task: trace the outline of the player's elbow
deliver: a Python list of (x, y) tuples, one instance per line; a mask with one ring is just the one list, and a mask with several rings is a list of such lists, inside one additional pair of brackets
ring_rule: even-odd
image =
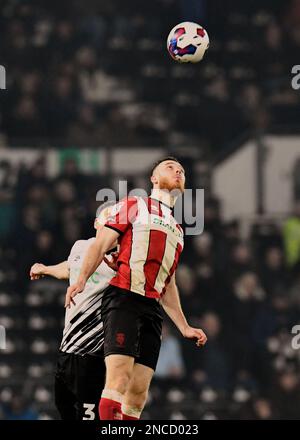
[(60, 280), (69, 280), (69, 273), (63, 273), (59, 274), (57, 278)]
[(168, 314), (169, 310), (170, 303), (166, 297), (165, 298), (165, 294), (164, 297), (161, 299), (160, 303), (165, 312)]
[(96, 255), (98, 259), (103, 258), (105, 254), (106, 249), (105, 242), (101, 239), (96, 239), (96, 240), (91, 246), (91, 252)]

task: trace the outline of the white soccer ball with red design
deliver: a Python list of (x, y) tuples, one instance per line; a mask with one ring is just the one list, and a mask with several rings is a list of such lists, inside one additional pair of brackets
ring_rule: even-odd
[(209, 46), (209, 37), (206, 30), (199, 24), (191, 22), (182, 22), (174, 27), (169, 34), (167, 41), (167, 47), (170, 54), (173, 59), (179, 62), (187, 62), (196, 63), (202, 60), (206, 51)]

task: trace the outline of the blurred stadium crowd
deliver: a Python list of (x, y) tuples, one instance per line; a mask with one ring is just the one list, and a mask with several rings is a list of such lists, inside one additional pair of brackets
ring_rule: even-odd
[[(241, 11), (240, 2), (233, 0), (189, 2), (174, 0), (130, 1), (131, 9), (125, 1), (100, 2), (93, 0), (44, 3), (36, 0), (3, 0), (0, 13), (0, 59), (7, 69), (8, 89), (0, 103), (0, 121), (1, 145), (27, 147), (150, 146), (163, 145), (171, 150), (176, 145), (198, 145), (212, 154), (246, 131), (299, 128), (300, 95), (292, 92), (289, 73), (300, 48), (300, 1), (269, 0), (245, 2)], [(201, 236), (188, 237), (177, 277), (184, 309), (191, 323), (203, 327), (210, 341), (203, 351), (183, 340), (173, 327), (166, 322), (159, 365), (144, 414), (145, 419), (300, 419), (300, 351), (292, 348), (292, 327), (300, 321), (300, 205), (296, 201), (294, 211), (284, 222), (269, 221), (254, 223), (247, 241), (242, 237), (239, 218), (227, 224), (222, 217), (222, 202), (211, 196), (206, 198), (205, 231)], [(67, 160), (60, 175), (50, 179), (42, 156), (29, 170), (3, 161), (0, 167), (0, 323), (7, 329), (7, 348), (0, 353), (0, 419), (58, 418), (53, 401), (53, 368), (62, 330), (65, 286), (62, 282), (45, 279), (30, 284), (28, 274), (30, 266), (35, 262), (50, 264), (65, 260), (75, 240), (94, 236), (93, 224), (97, 206), (95, 192), (114, 183), (100, 176), (81, 174), (75, 161)], [(169, 29), (183, 17), (190, 19), (202, 15), (204, 24), (214, 36), (207, 61), (199, 68), (178, 65), (170, 60), (164, 46)], [(199, 186), (199, 173), (191, 162), (191, 188)], [(132, 187), (140, 187), (139, 178), (131, 183)]]
[[(19, 146), (46, 146), (50, 144), (58, 146), (88, 146), (107, 145), (111, 146), (196, 144), (219, 150), (234, 138), (248, 130), (297, 126), (300, 101), (299, 94), (294, 94), (291, 88), (291, 68), (297, 61), (294, 54), (300, 51), (300, 0), (283, 1), (279, 0), (247, 1), (242, 4), (237, 0), (154, 0), (150, 2), (130, 1), (130, 6), (124, 1), (101, 2), (94, 0), (81, 0), (45, 3), (35, 0), (3, 0), (0, 15), (2, 35), (0, 42), (0, 60), (7, 70), (8, 89), (0, 107), (0, 129), (3, 144)], [(166, 38), (170, 29), (184, 19), (200, 21), (209, 31), (212, 37), (209, 56), (200, 67), (181, 65), (171, 61), (166, 49)], [(222, 121), (216, 130), (216, 121)]]

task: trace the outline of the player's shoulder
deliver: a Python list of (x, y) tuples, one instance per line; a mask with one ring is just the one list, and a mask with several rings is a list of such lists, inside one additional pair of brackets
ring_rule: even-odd
[(119, 204), (124, 203), (122, 204), (127, 203), (135, 203), (142, 197), (138, 196), (127, 196), (123, 198), (117, 203)]
[(181, 225), (176, 221), (176, 227), (180, 232), (184, 237), (184, 231)]
[(95, 239), (95, 237), (93, 237), (91, 238), (86, 240), (82, 239), (76, 241), (73, 245), (71, 251), (71, 253), (77, 250), (82, 250), (89, 246)]
[(139, 197), (137, 196), (127, 196), (123, 198), (115, 205), (114, 205), (111, 211), (112, 214), (116, 214), (122, 210), (122, 209), (126, 209), (127, 207), (131, 207), (137, 205), (138, 205), (139, 199)]

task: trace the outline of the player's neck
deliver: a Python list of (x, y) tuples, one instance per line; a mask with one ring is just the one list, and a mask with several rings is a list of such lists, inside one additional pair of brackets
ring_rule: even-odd
[(178, 196), (173, 193), (171, 193), (167, 190), (163, 190), (158, 188), (153, 188), (151, 192), (151, 198), (158, 200), (171, 208), (173, 208), (176, 202)]

